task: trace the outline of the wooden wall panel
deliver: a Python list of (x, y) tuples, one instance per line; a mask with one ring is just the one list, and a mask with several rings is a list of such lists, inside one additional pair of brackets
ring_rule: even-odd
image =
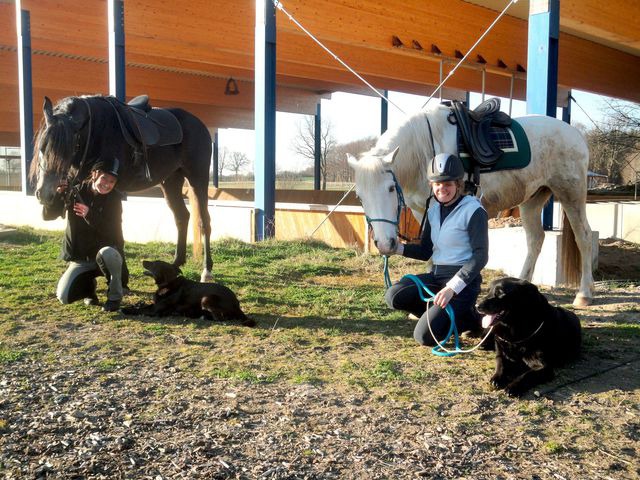
[[(350, 213), (334, 212), (311, 238), (322, 241), (333, 247), (339, 248), (350, 247), (364, 248), (367, 231), (364, 213)], [(287, 210), (276, 209), (275, 217), (276, 227), (276, 240), (306, 239), (323, 220), (326, 216), (326, 212), (318, 212)]]

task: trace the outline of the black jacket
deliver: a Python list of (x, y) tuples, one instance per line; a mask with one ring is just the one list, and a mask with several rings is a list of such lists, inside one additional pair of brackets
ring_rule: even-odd
[[(67, 221), (61, 256), (65, 261), (88, 261), (95, 260), (97, 252), (103, 247), (108, 246), (115, 247), (124, 258), (124, 240), (122, 230), (122, 194), (115, 190), (106, 195), (93, 194), (90, 183), (83, 183), (71, 195), (72, 200), (67, 207)], [(74, 201), (87, 205), (89, 209), (87, 216), (83, 218), (75, 214), (73, 210)]]

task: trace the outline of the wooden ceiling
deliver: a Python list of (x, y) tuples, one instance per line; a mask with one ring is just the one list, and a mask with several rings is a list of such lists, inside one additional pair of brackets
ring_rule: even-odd
[[(234, 127), (251, 128), (253, 124), (253, 72), (255, 0), (220, 1), (216, 0), (125, 0), (126, 70), (127, 96), (147, 93), (154, 105), (180, 105), (199, 115), (210, 128)], [(467, 1), (457, 0), (283, 0), (283, 7), (356, 71), (377, 88), (429, 95), (440, 80), (440, 61), (444, 62), (444, 75), (453, 67), (457, 50), (464, 54), (505, 6), (507, 1), (481, 0)], [(637, 0), (609, 0), (604, 7), (600, 0), (561, 0), (561, 20), (559, 83), (562, 88), (575, 88), (640, 103), (640, 25)], [(30, 11), (33, 61), (34, 109), (39, 123), (41, 100), (45, 94), (55, 100), (70, 95), (108, 93), (107, 1), (103, 0), (22, 0), (21, 7)], [(295, 26), (280, 10), (277, 15), (277, 110), (313, 114), (317, 100), (335, 91), (371, 94), (364, 85)], [(470, 56), (468, 64), (451, 78), (447, 87), (464, 91), (481, 91), (483, 67), (486, 71), (485, 93), (508, 97), (512, 74), (514, 78), (514, 98), (525, 99), (525, 74), (517, 70), (527, 68), (527, 30), (528, 2), (520, 0)], [(18, 81), (14, 0), (0, 1), (0, 144), (18, 144)], [(236, 79), (240, 94), (225, 96), (225, 86), (229, 77)], [(432, 53), (436, 45), (441, 54)]]

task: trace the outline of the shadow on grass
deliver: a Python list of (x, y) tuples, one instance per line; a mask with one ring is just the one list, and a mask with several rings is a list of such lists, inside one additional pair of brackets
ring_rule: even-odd
[(38, 244), (55, 239), (60, 238), (60, 232), (50, 232), (36, 231), (30, 228), (24, 227), (20, 227), (20, 229), (0, 239), (0, 243), (6, 243), (23, 246), (27, 245)]
[(566, 400), (577, 394), (591, 394), (604, 393), (616, 390), (631, 392), (640, 389), (640, 341), (639, 328), (633, 325), (622, 325), (614, 327), (586, 326), (583, 330), (583, 347), (581, 355), (577, 361), (556, 370), (556, 378), (548, 384), (540, 386), (539, 391), (542, 396)]
[[(404, 318), (380, 320), (359, 319), (361, 320), (329, 318), (315, 316), (293, 317), (278, 315), (248, 314), (248, 316), (256, 321), (256, 327), (245, 327), (238, 321), (218, 321), (183, 317), (174, 315), (158, 317), (143, 315), (126, 314), (119, 311), (118, 318), (138, 322), (148, 325), (184, 326), (188, 324), (193, 326), (197, 329), (205, 329), (217, 326), (237, 327), (243, 330), (267, 331), (277, 329), (296, 329), (301, 328), (309, 330), (323, 330), (333, 336), (357, 333), (369, 335), (403, 336), (412, 337), (415, 322)], [(399, 312), (398, 316), (403, 316)]]

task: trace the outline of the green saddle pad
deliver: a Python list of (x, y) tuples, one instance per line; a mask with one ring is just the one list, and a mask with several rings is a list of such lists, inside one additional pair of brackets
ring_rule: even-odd
[[(488, 166), (484, 166), (480, 167), (480, 173), (503, 170), (524, 168), (530, 163), (531, 157), (531, 152), (529, 142), (521, 125), (513, 119), (509, 127), (490, 127), (490, 134), (493, 141), (503, 152), (495, 164)], [(464, 165), (466, 171), (472, 170), (470, 165), (471, 159), (470, 154), (467, 153), (461, 138), (459, 134), (458, 143), (459, 155)]]

